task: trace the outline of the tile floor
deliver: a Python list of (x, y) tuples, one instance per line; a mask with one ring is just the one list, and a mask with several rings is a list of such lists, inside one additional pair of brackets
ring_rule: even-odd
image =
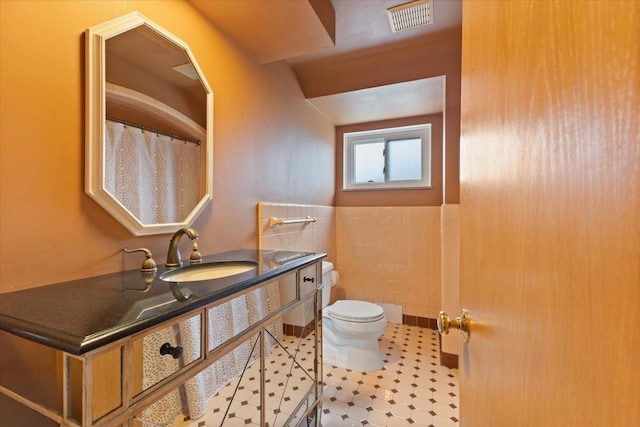
[[(382, 370), (370, 372), (357, 372), (324, 365), (324, 377), (322, 427), (365, 426), (412, 427), (431, 426), (436, 427), (459, 426), (458, 397), (458, 372), (439, 365), (439, 341), (436, 331), (425, 328), (390, 323), (380, 340), (380, 346), (386, 356), (385, 365)], [(268, 421), (270, 426), (281, 426), (294, 406), (294, 400), (278, 398), (275, 392), (284, 386), (297, 390), (307, 390), (311, 380), (304, 371), (311, 366), (313, 357), (304, 357), (305, 353), (312, 355), (311, 341), (298, 343), (297, 338), (284, 339), (288, 353), (299, 353), (300, 366), (292, 365), (285, 351), (277, 348), (266, 363), (267, 377), (266, 391), (269, 395), (266, 405), (276, 408)], [(186, 420), (179, 427), (259, 426), (258, 364), (256, 362), (248, 369), (225, 418), (225, 411), (218, 408), (226, 408), (238, 381), (234, 381), (209, 402), (210, 411), (200, 420)]]
[(381, 348), (386, 355), (385, 365), (382, 370), (363, 373), (328, 366), (324, 366), (325, 387), (323, 393), (323, 427), (360, 426), (364, 425), (397, 427), (404, 426), (429, 426), (442, 427), (459, 425), (458, 404), (458, 372), (439, 365), (439, 341), (436, 331), (415, 326), (389, 324), (380, 341)]

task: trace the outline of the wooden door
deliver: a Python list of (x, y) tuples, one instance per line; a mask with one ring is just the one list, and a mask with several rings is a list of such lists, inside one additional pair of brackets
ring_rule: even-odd
[(640, 426), (640, 70), (640, 1), (463, 1), (462, 113), (461, 146), (461, 257), (460, 302), (472, 315), (471, 340), (461, 348), (460, 418), (462, 427)]

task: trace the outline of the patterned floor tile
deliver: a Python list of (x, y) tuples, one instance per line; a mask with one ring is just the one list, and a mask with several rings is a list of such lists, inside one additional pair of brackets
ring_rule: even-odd
[[(380, 340), (381, 349), (385, 357), (385, 364), (382, 370), (364, 373), (355, 372), (324, 365), (325, 382), (324, 395), (327, 403), (323, 417), (323, 427), (342, 426), (349, 422), (356, 422), (360, 426), (409, 426), (413, 427), (428, 426), (440, 427), (451, 426), (459, 426), (458, 395), (458, 371), (439, 365), (439, 343), (437, 332), (426, 328), (394, 324), (390, 324)], [(351, 412), (339, 402), (351, 402), (366, 411), (366, 415), (360, 410)], [(351, 382), (359, 377), (358, 388), (354, 391)], [(335, 415), (339, 416), (342, 421), (338, 422)]]
[[(381, 426), (390, 427), (438, 427), (459, 426), (458, 372), (439, 365), (439, 343), (437, 332), (426, 328), (390, 323), (379, 342), (386, 360), (383, 368), (377, 371), (367, 372), (352, 371), (327, 365), (323, 366), (324, 376), (322, 422), (323, 427)], [(180, 427), (207, 427), (220, 426), (226, 410), (225, 401), (236, 392), (234, 402), (230, 407), (223, 426), (256, 426), (261, 423), (258, 409), (260, 398), (254, 391), (259, 389), (258, 363), (249, 368), (252, 372), (236, 391), (236, 380), (209, 401), (207, 414), (199, 420), (186, 420)], [(310, 379), (297, 366), (293, 366), (286, 351), (276, 349), (265, 364), (270, 380), (266, 388), (268, 394), (266, 398), (268, 427), (277, 427), (282, 425), (296, 405), (295, 400), (278, 398), (277, 389), (284, 387), (307, 389)], [(289, 337), (284, 344), (288, 351), (308, 353), (309, 362), (313, 361), (313, 353), (310, 349), (311, 343), (302, 342), (299, 346), (295, 338)]]

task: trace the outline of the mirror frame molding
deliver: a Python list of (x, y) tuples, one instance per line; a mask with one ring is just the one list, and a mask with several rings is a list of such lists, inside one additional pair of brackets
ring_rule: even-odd
[[(213, 93), (190, 49), (187, 44), (138, 12), (134, 12), (90, 28), (86, 32), (86, 59), (85, 82), (86, 97), (85, 106), (85, 192), (135, 236), (172, 233), (183, 227), (190, 227), (212, 200), (213, 186)], [(152, 224), (144, 224), (105, 189), (105, 152), (106, 90), (106, 40), (132, 29), (143, 25), (150, 28), (185, 52), (199, 76), (206, 94), (206, 113), (205, 172), (205, 184), (204, 195), (183, 222)]]

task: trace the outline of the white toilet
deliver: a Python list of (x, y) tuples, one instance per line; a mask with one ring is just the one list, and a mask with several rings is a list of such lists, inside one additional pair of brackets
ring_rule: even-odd
[(383, 363), (383, 356), (379, 347), (378, 340), (385, 330), (387, 325), (387, 321), (384, 311), (379, 305), (369, 302), (353, 300), (340, 300), (329, 306), (331, 289), (335, 284), (337, 280), (333, 278), (333, 263), (322, 261), (322, 282), (324, 286), (322, 292), (322, 308), (323, 363), (356, 371), (370, 371), (382, 369)]

